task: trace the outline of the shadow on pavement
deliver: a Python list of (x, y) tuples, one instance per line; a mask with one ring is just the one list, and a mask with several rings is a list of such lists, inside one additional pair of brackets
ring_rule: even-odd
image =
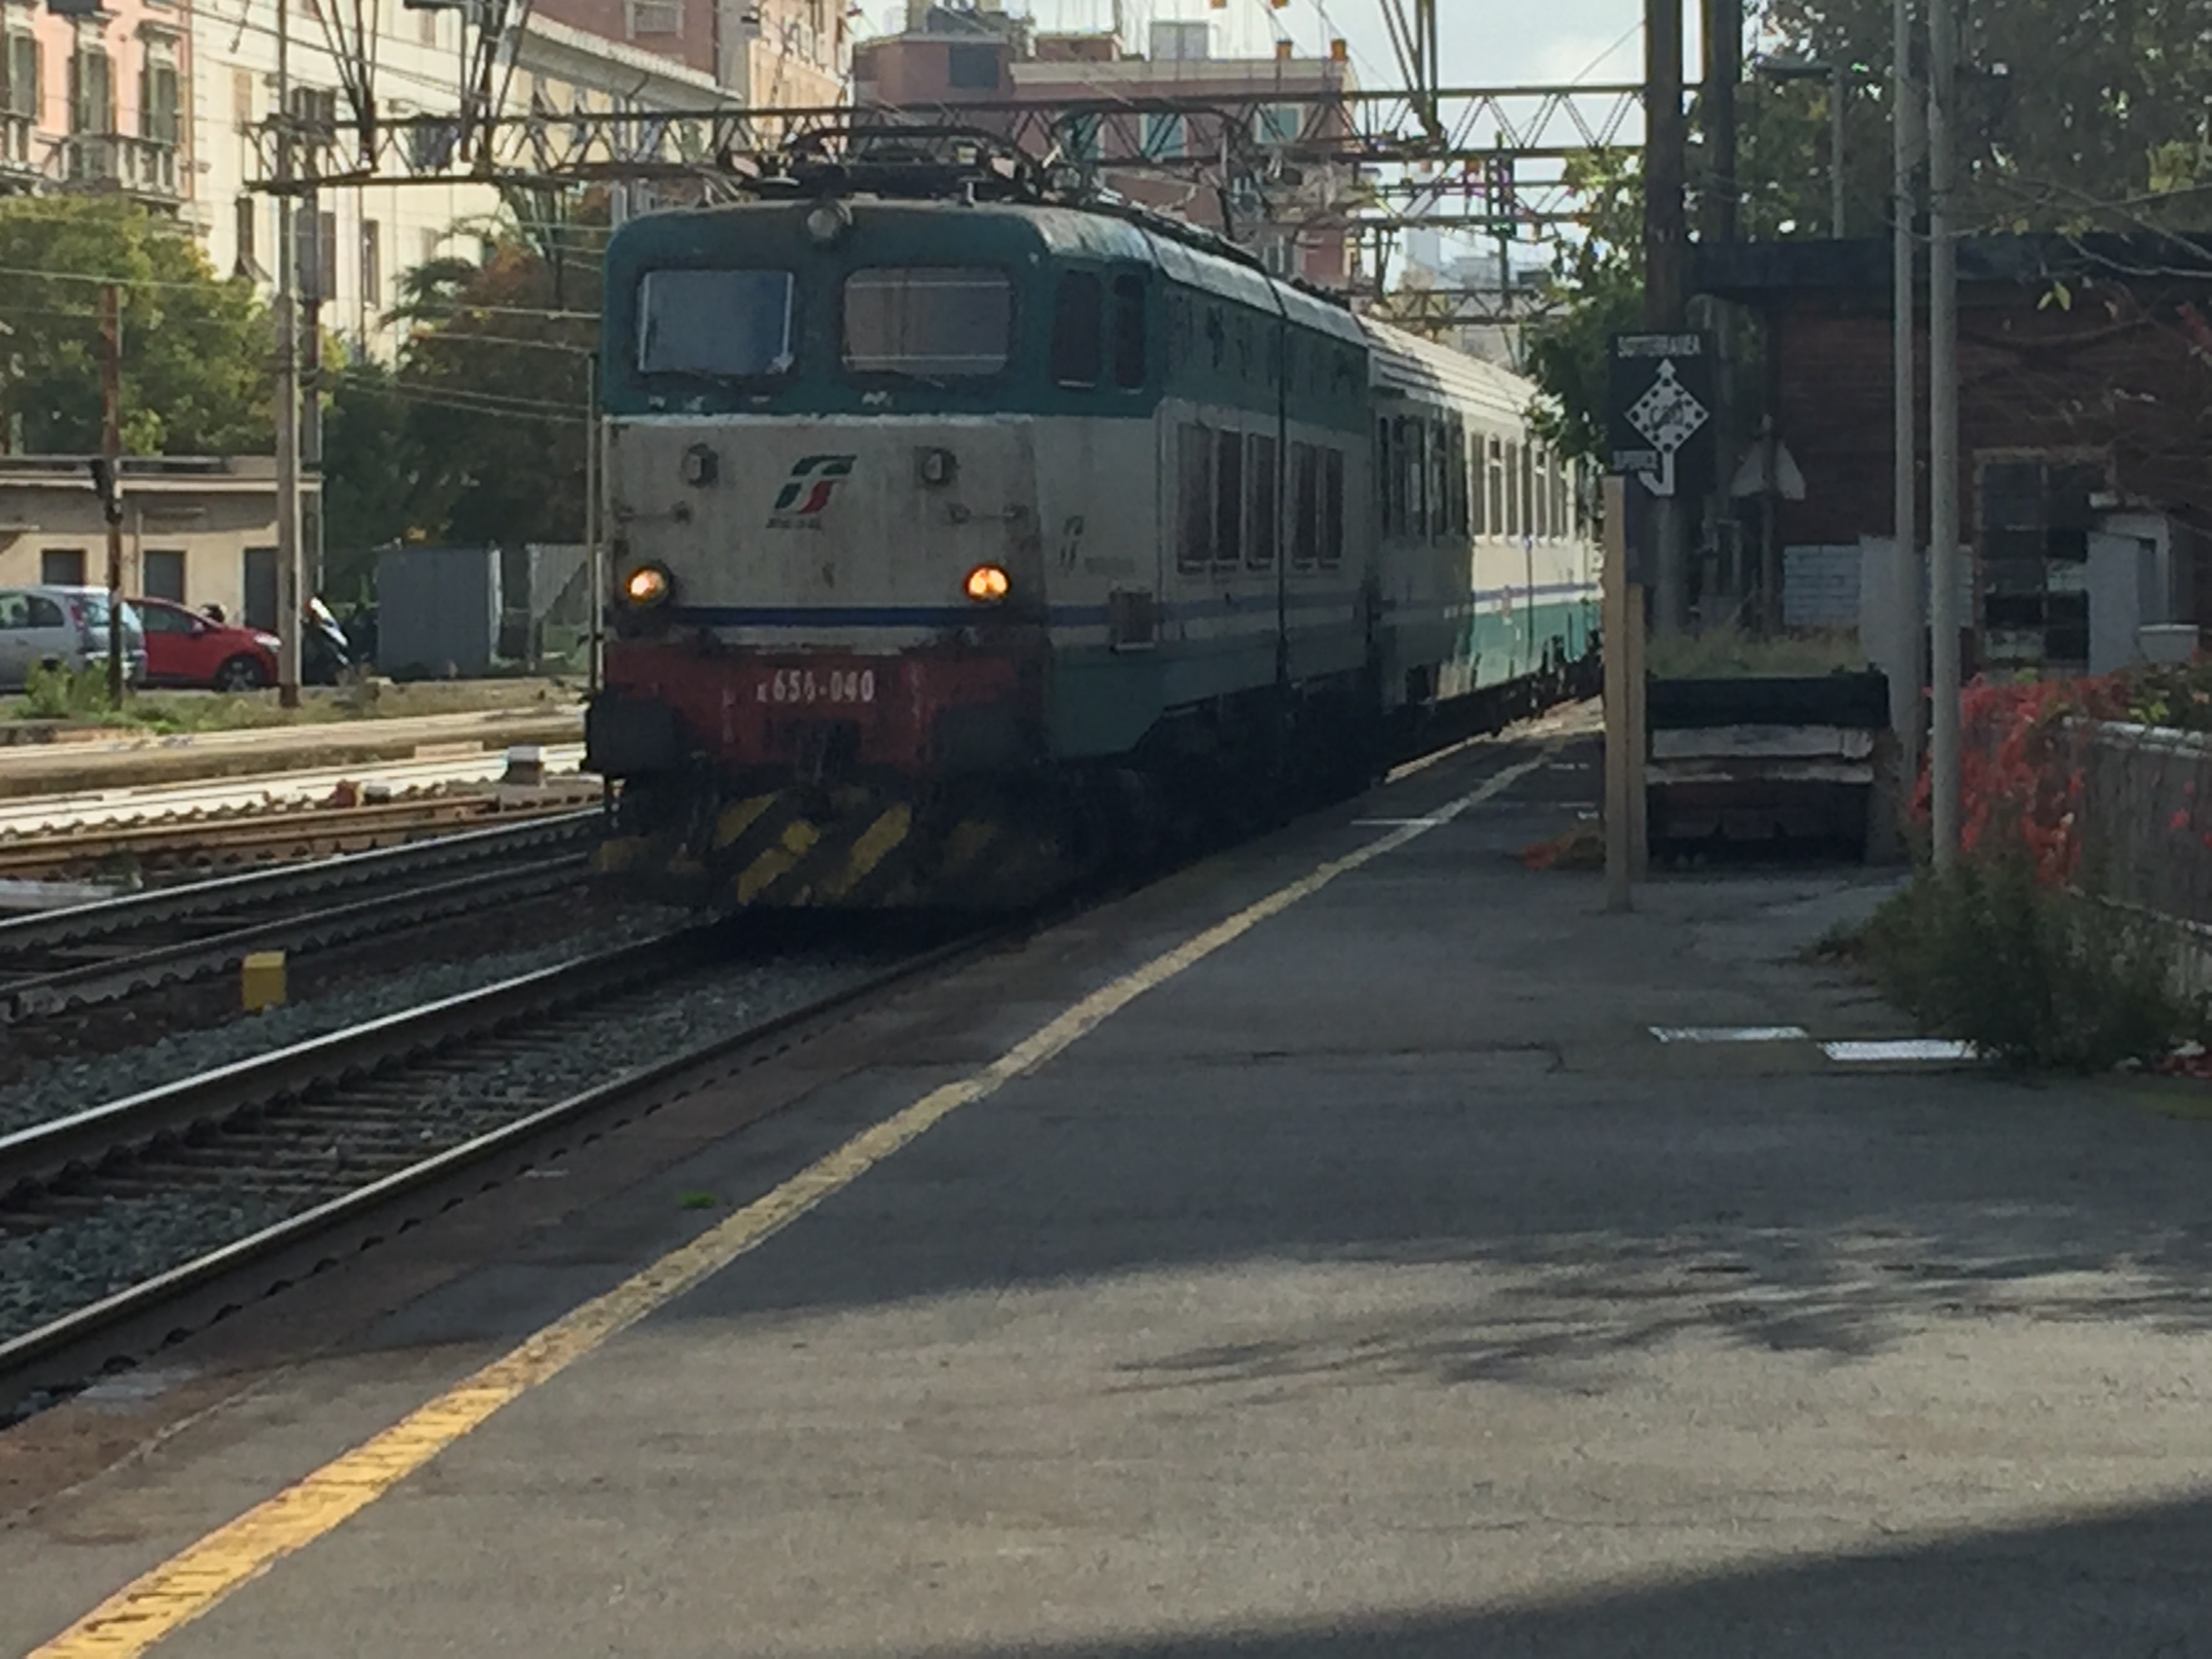
[(2063, 1523), (1983, 1533), (1887, 1550), (1723, 1571), (1660, 1584), (1498, 1608), (1472, 1608), (1059, 1644), (927, 1649), (933, 1659), (1228, 1659), (1264, 1655), (1278, 1659), (1869, 1659), (1924, 1655), (1935, 1659), (2166, 1659), (2212, 1654), (2212, 1622), (2206, 1620), (2206, 1563), (2212, 1560), (2212, 1501), (2191, 1499)]

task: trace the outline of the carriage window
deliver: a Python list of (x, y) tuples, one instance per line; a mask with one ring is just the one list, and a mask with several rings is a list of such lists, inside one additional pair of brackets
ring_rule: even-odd
[(1213, 510), (1211, 467), (1214, 434), (1204, 427), (1185, 423), (1178, 432), (1178, 564), (1185, 569), (1204, 568), (1212, 559)]
[(1571, 532), (1570, 508), (1570, 477), (1572, 463), (1565, 457), (1555, 457), (1552, 470), (1553, 489), (1553, 522), (1554, 537), (1567, 539)]
[(1525, 497), (1522, 486), (1522, 471), (1521, 446), (1509, 442), (1504, 446), (1504, 459), (1506, 505), (1506, 528), (1509, 536), (1517, 538), (1524, 536), (1526, 528), (1523, 513)]
[(1142, 388), (1146, 380), (1147, 361), (1146, 285), (1141, 276), (1126, 275), (1117, 277), (1113, 284), (1114, 308), (1113, 349), (1115, 385), (1127, 389)]
[(1501, 441), (1494, 436), (1486, 441), (1486, 481), (1487, 514), (1490, 535), (1503, 538), (1511, 533), (1506, 515)]
[(1470, 530), (1466, 436), (1462, 427), (1455, 421), (1448, 430), (1446, 452), (1451, 513), (1450, 532), (1455, 537), (1466, 538)]
[(1292, 498), (1292, 556), (1295, 564), (1310, 567), (1317, 559), (1319, 546), (1319, 464), (1315, 446), (1299, 441), (1291, 445)]
[(1440, 423), (1431, 426), (1429, 431), (1431, 490), (1431, 535), (1440, 538), (1451, 533), (1455, 527), (1455, 493), (1450, 489), (1445, 427)]
[(1402, 468), (1407, 474), (1407, 510), (1405, 529), (1413, 538), (1425, 538), (1429, 530), (1429, 506), (1427, 497), (1427, 431), (1425, 422), (1408, 419), (1401, 423), (1401, 444)]
[(1521, 470), (1519, 478), (1522, 507), (1520, 527), (1523, 537), (1533, 537), (1536, 531), (1536, 515), (1534, 448), (1524, 445), (1520, 453)]
[(1396, 532), (1397, 519), (1395, 449), (1393, 441), (1393, 423), (1383, 418), (1377, 422), (1376, 462), (1375, 477), (1377, 511), (1383, 535), (1387, 538)]
[(844, 364), (863, 373), (890, 372), (931, 379), (988, 376), (1000, 371), (1008, 359), (1012, 339), (1012, 298), (1011, 283), (1004, 273), (983, 268), (915, 267), (864, 269), (851, 275), (844, 284)]
[(1536, 534), (1541, 538), (1549, 539), (1558, 533), (1553, 514), (1552, 483), (1554, 462), (1549, 449), (1532, 451), (1534, 483), (1534, 497)]
[(1104, 354), (1102, 283), (1093, 273), (1076, 271), (1064, 274), (1058, 290), (1051, 343), (1051, 377), (1062, 386), (1095, 386), (1101, 378)]
[(1326, 567), (1334, 567), (1341, 562), (1345, 544), (1344, 456), (1340, 450), (1328, 448), (1322, 452), (1321, 562)]
[(725, 377), (757, 377), (782, 374), (792, 367), (792, 275), (785, 271), (665, 269), (647, 271), (641, 280), (638, 300), (637, 368), (643, 374), (671, 373)]
[(1236, 431), (1218, 434), (1215, 465), (1216, 521), (1214, 554), (1217, 562), (1234, 563), (1241, 557), (1243, 545), (1242, 514), (1243, 505), (1243, 434)]
[(1484, 457), (1485, 445), (1480, 434), (1472, 434), (1463, 464), (1471, 466), (1471, 486), (1468, 501), (1471, 534), (1479, 537), (1490, 533)]
[(1247, 459), (1247, 535), (1246, 563), (1255, 569), (1273, 567), (1278, 552), (1278, 489), (1277, 442), (1273, 437), (1254, 434), (1249, 439)]

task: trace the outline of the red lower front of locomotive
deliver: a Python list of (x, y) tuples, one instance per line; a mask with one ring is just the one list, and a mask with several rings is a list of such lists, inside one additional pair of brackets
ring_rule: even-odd
[(883, 654), (836, 649), (782, 650), (619, 638), (608, 642), (605, 689), (593, 704), (587, 726), (588, 767), (603, 775), (623, 779), (702, 769), (733, 777), (783, 774), (805, 781), (890, 775), (919, 781), (1031, 766), (1042, 761), (1042, 665), (1039, 656), (1022, 651), (927, 645)]

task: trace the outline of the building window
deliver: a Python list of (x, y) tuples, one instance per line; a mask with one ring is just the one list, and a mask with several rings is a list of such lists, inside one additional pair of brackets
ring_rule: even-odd
[(626, 0), (628, 33), (632, 39), (645, 36), (680, 36), (682, 30), (683, 0)]
[(1253, 122), (1255, 141), (1263, 145), (1294, 143), (1300, 137), (1304, 125), (1304, 110), (1296, 105), (1267, 105), (1255, 111)]
[(1099, 118), (1092, 114), (1079, 114), (1066, 118), (1058, 125), (1057, 131), (1065, 160), (1077, 162), (1095, 161), (1099, 159)]
[(33, 33), (10, 27), (4, 36), (4, 52), (0, 52), (0, 111), (37, 122), (40, 114), (41, 57), (39, 40)]
[(79, 135), (104, 135), (114, 131), (113, 62), (102, 47), (80, 40), (70, 61), (70, 131)]
[(1057, 293), (1050, 351), (1050, 371), (1054, 380), (1061, 386), (1090, 387), (1097, 386), (1103, 368), (1103, 286), (1100, 278), (1091, 272), (1071, 271), (1062, 276)]
[(142, 587), (149, 599), (166, 599), (179, 604), (185, 603), (185, 552), (176, 550), (147, 550), (142, 556)]
[(254, 122), (254, 77), (249, 70), (234, 70), (232, 73), (232, 114), (234, 129), (242, 133), (250, 131)]
[(365, 219), (362, 225), (360, 283), (360, 304), (364, 331), (374, 326), (380, 311), (383, 294), (380, 222)]
[(1158, 160), (1180, 159), (1186, 155), (1187, 127), (1185, 116), (1179, 112), (1152, 112), (1144, 116), (1142, 133), (1142, 154), (1146, 158)]
[(1115, 385), (1125, 389), (1140, 389), (1147, 380), (1146, 288), (1143, 277), (1124, 274), (1114, 282), (1114, 363)]
[(40, 562), (40, 582), (45, 586), (80, 586), (85, 585), (87, 555), (83, 549), (49, 549), (42, 550)]
[(950, 88), (968, 90), (994, 90), (1000, 86), (999, 49), (994, 46), (955, 44), (947, 46), (947, 83)]
[(1178, 528), (1177, 548), (1178, 564), (1185, 570), (1201, 570), (1212, 561), (1213, 520), (1212, 465), (1214, 434), (1204, 427), (1186, 422), (1178, 430)]
[(1246, 474), (1248, 504), (1246, 518), (1246, 564), (1254, 568), (1272, 568), (1277, 557), (1279, 487), (1276, 439), (1255, 434), (1248, 441)]
[(2095, 518), (2094, 496), (2108, 487), (2103, 463), (2076, 459), (2034, 457), (1986, 459), (1979, 470), (1977, 515), (1983, 653), (1990, 663), (2008, 668), (2085, 665), (2088, 657), (2088, 604), (2084, 570)]
[(151, 142), (173, 146), (180, 141), (180, 103), (177, 45), (173, 38), (151, 33), (144, 37), (144, 53), (140, 73), (139, 112), (140, 135)]
[(258, 261), (258, 218), (259, 209), (258, 198), (251, 193), (242, 193), (234, 199), (234, 234), (236, 246), (234, 276), (260, 281), (264, 275)]

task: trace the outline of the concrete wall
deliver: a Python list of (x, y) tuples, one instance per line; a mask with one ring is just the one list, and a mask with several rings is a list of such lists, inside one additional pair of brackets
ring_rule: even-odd
[[(147, 552), (179, 551), (185, 555), (185, 602), (196, 608), (216, 603), (234, 619), (244, 615), (246, 550), (275, 547), (275, 491), (270, 462), (249, 459), (230, 463), (239, 472), (204, 477), (125, 477), (124, 490), (124, 588), (130, 594), (142, 592)], [(97, 586), (106, 582), (106, 522), (82, 465), (40, 465), (15, 458), (0, 463), (0, 585), (40, 583), (46, 551), (81, 550), (87, 581)]]

